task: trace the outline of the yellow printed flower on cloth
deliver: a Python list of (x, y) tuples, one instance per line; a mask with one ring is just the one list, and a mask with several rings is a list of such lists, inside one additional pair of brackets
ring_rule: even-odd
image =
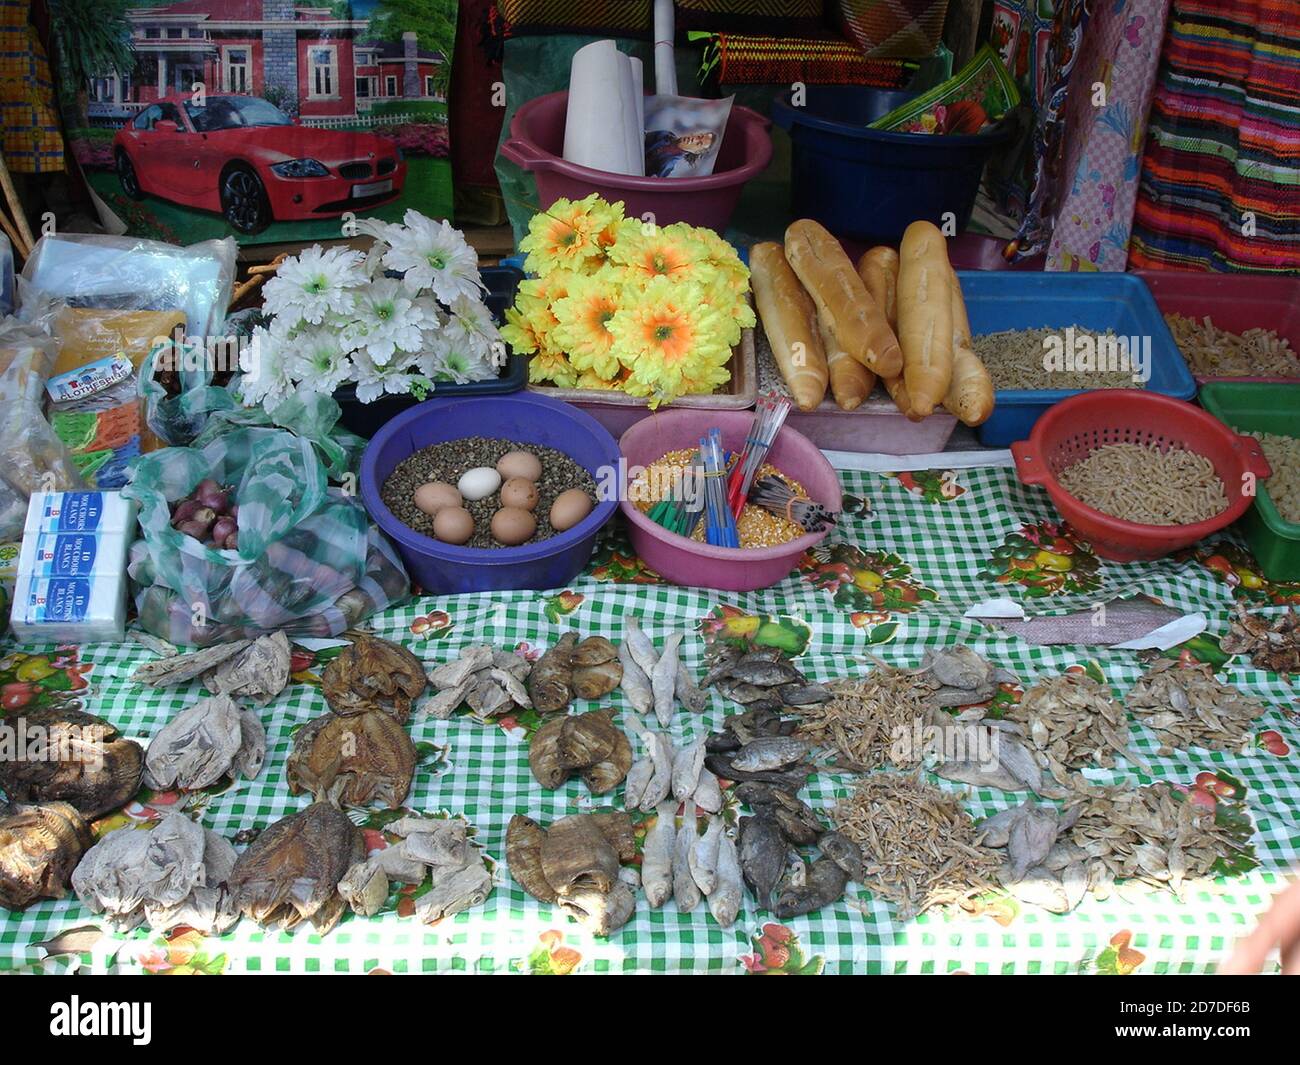
[(580, 201), (559, 199), (544, 211), (538, 213), (529, 221), (529, 234), (520, 243), (520, 249), (527, 254), (526, 268), (529, 272), (544, 276), (552, 271), (565, 269), (583, 271), (589, 260), (603, 258), (605, 252), (600, 237), (617, 224), (621, 209), (612, 207), (593, 194)]
[(650, 389), (653, 398), (660, 402), (682, 394), (683, 382), (698, 379), (705, 367), (726, 363), (730, 348), (725, 341), (726, 328), (717, 311), (706, 304), (702, 288), (661, 277), (652, 281), (635, 297), (625, 291), (625, 304), (608, 325), (617, 342), (620, 360), (632, 373), (632, 378)]
[(607, 326), (619, 309), (620, 286), (602, 271), (590, 277), (576, 278), (570, 284), (568, 296), (554, 303), (552, 310), (557, 320), (554, 336), (556, 344), (567, 352), (574, 367), (583, 371), (592, 371), (605, 381), (614, 378), (621, 367), (613, 349), (615, 341)]
[(660, 277), (682, 282), (698, 280), (701, 265), (706, 263), (705, 247), (682, 230), (672, 233), (633, 219), (627, 219), (620, 224), (617, 244), (609, 249), (609, 260), (626, 268), (628, 279), (647, 282)]

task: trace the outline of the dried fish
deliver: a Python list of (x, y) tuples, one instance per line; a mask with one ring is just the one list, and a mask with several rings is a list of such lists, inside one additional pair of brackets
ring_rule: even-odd
[(1126, 695), (1126, 703), (1140, 721), (1155, 731), (1162, 742), (1161, 754), (1166, 755), (1177, 749), (1199, 747), (1211, 750), (1238, 751), (1245, 749), (1253, 740), (1253, 723), (1269, 711), (1267, 706), (1228, 683), (1218, 681), (1210, 664), (1195, 662), (1183, 665), (1172, 659), (1157, 659)]
[(652, 678), (660, 657), (648, 635), (644, 632), (637, 617), (633, 615), (626, 618), (624, 633), (632, 658), (646, 677)]
[(154, 932), (165, 932), (181, 926), (194, 929), (206, 935), (221, 935), (236, 923), (239, 917), (226, 886), (238, 856), (228, 840), (212, 831), (204, 829), (203, 866), (188, 896), (177, 904), (163, 905), (149, 901), (144, 902), (144, 917)]
[[(629, 810), (639, 808), (647, 787), (653, 777), (655, 768), (652, 756), (653, 744), (649, 739), (642, 739), (647, 747), (647, 756), (633, 763), (625, 779), (624, 805)], [(643, 733), (643, 737), (649, 734)]]
[(771, 896), (784, 872), (787, 844), (775, 819), (761, 812), (754, 816), (742, 818), (740, 822), (739, 860), (745, 882), (761, 908), (769, 908)]
[(559, 901), (561, 910), (576, 920), (589, 933), (598, 937), (606, 937), (627, 923), (635, 910), (635, 897), (630, 887), (620, 879), (606, 892), (600, 892), (590, 888), (575, 890)]
[(556, 716), (543, 723), (530, 740), (529, 765), (538, 782), (549, 788), (558, 787), (574, 773), (579, 772), (593, 794), (602, 794), (611, 790), (623, 780), (632, 765), (632, 749), (627, 737), (612, 721), (612, 710), (599, 710), (583, 714)]
[(712, 816), (708, 821), (705, 833), (694, 841), (689, 854), (689, 866), (691, 875), (700, 892), (707, 896), (712, 893), (716, 884), (718, 853), (725, 826), (720, 817)]
[(896, 905), (901, 920), (932, 907), (961, 901), (997, 886), (991, 879), (1001, 862), (994, 851), (978, 846), (976, 826), (957, 798), (922, 779), (919, 774), (875, 773), (862, 778), (851, 796), (837, 805), (834, 816), (840, 833), (861, 847), (866, 867), (859, 883)]
[(1067, 769), (1078, 769), (1090, 766), (1114, 767), (1116, 754), (1133, 759), (1128, 750), (1129, 728), (1126, 712), (1107, 686), (1082, 673), (1066, 673), (1058, 677), (1041, 679), (1028, 689), (1021, 700), (1006, 711), (1005, 720), (1023, 728), (1025, 743), (1037, 753), (1040, 762), (1062, 784), (1068, 784)]
[(797, 764), (788, 769), (779, 771), (743, 771), (735, 768), (727, 756), (719, 754), (707, 754), (705, 760), (705, 767), (721, 779), (736, 782), (755, 781), (769, 783), (793, 794), (805, 785), (809, 773), (809, 767), (804, 763)]
[(19, 742), (0, 745), (0, 785), (10, 801), (18, 803), (68, 802), (84, 817), (91, 821), (126, 804), (139, 790), (144, 764), (144, 753), (139, 744), (121, 737), (117, 730), (104, 719), (69, 707), (48, 707), (21, 711), (4, 717), (5, 724), (14, 730)]
[(559, 819), (548, 828), (541, 850), (541, 866), (546, 880), (560, 897), (564, 897), (577, 887), (591, 888), (607, 893), (616, 879), (619, 863), (616, 853), (590, 815), (578, 814)]
[(867, 874), (866, 867), (861, 848), (841, 832), (833, 831), (822, 834), (818, 842), (818, 846), (824, 856), (836, 863), (852, 881), (862, 883)]
[(766, 771), (779, 771), (801, 761), (808, 753), (808, 744), (794, 738), (777, 736), (756, 738), (743, 746), (730, 760), (733, 769), (746, 773), (754, 773)]
[(583, 699), (594, 700), (602, 698), (619, 686), (623, 675), (623, 666), (615, 660), (581, 668), (575, 668), (572, 674), (572, 687), (576, 696)]
[(603, 760), (612, 753), (620, 731), (612, 722), (612, 711), (600, 710), (583, 714), (568, 716), (564, 719), (558, 742), (561, 764), (568, 768), (573, 768), (591, 765)]
[(572, 658), (572, 664), (575, 670), (611, 663), (617, 660), (618, 654), (617, 649), (607, 638), (600, 636), (590, 636), (575, 646)]
[(824, 857), (814, 861), (808, 871), (804, 884), (787, 888), (781, 892), (772, 908), (775, 915), (782, 920), (814, 912), (841, 899), (848, 881), (848, 875), (836, 862)]
[(832, 696), (830, 701), (802, 708), (802, 721), (797, 734), (815, 745), (833, 748), (838, 753), (841, 765), (860, 772), (890, 764), (909, 769), (921, 763), (922, 754), (917, 745), (896, 743), (898, 735), (908, 735), (930, 723), (931, 715), (927, 700), (934, 687), (913, 671), (898, 669), (881, 663), (862, 677), (836, 680), (827, 685)]
[(695, 881), (691, 867), (692, 852), (699, 838), (697, 812), (693, 802), (688, 801), (685, 805), (683, 820), (675, 839), (673, 858), (673, 894), (679, 913), (687, 913), (695, 909), (701, 901), (701, 891)]
[(710, 701), (708, 693), (697, 686), (685, 664), (679, 656), (676, 671), (674, 692), (677, 700), (691, 712), (697, 714), (703, 713), (708, 709)]
[(666, 728), (670, 726), (675, 709), (675, 695), (678, 649), (683, 637), (680, 633), (669, 634), (663, 652), (651, 675), (655, 714), (662, 728)]
[(153, 737), (145, 754), (143, 782), (153, 790), (200, 790), (225, 779), (233, 779), (242, 774), (248, 779), (255, 778), (265, 758), (266, 748), (265, 732), (257, 716), (248, 710), (242, 712), (229, 695), (222, 694), (200, 700), (180, 712)]
[(644, 812), (654, 809), (667, 798), (671, 791), (672, 772), (674, 759), (674, 749), (671, 740), (661, 733), (647, 731), (642, 733), (642, 740), (650, 751), (653, 764), (653, 773), (643, 793), (639, 808)]
[(481, 904), (492, 890), (492, 877), (476, 857), (473, 862), (442, 877), (435, 877), (432, 888), (416, 900), (415, 916), (424, 923), (432, 923)]
[(459, 687), (464, 684), (475, 674), (493, 667), (496, 652), (491, 645), (479, 644), (467, 647), (453, 660), (443, 664), (428, 673), (428, 680), (437, 689), (442, 690)]
[(1221, 642), (1222, 649), (1231, 654), (1247, 653), (1253, 666), (1278, 673), (1288, 682), (1293, 674), (1300, 674), (1300, 616), (1292, 606), (1272, 618), (1250, 613), (1243, 602), (1236, 603), (1235, 616), (1230, 623), (1229, 630)]
[(172, 687), (196, 679), (247, 649), (252, 643), (252, 639), (241, 639), (227, 643), (219, 644), (188, 653), (170, 655), (145, 664), (137, 668), (130, 679), (135, 683), (154, 688)]
[(603, 795), (613, 790), (625, 779), (631, 767), (633, 758), (631, 744), (627, 737), (622, 731), (618, 729), (613, 752), (607, 759), (581, 769), (579, 774), (593, 795)]
[(339, 806), (362, 807), (381, 803), (393, 809), (401, 807), (409, 793), (419, 753), (399, 722), (386, 714), (369, 714), (344, 717), (329, 712), (303, 726), (296, 735), (286, 768), (290, 792), (296, 795), (306, 790), (318, 802), (327, 802)]
[(577, 634), (571, 631), (564, 634), (556, 644), (546, 652), (534, 666), (529, 675), (527, 688), (535, 709), (541, 713), (555, 713), (567, 708), (572, 699), (572, 655), (577, 642)]
[(17, 805), (9, 808), (0, 818), (0, 907), (18, 911), (39, 898), (59, 899), (66, 895), (72, 874), (93, 838), (86, 822), (71, 804), (56, 802), (43, 805)]
[(657, 909), (671, 896), (673, 889), (673, 859), (676, 840), (675, 803), (662, 803), (656, 809), (656, 820), (647, 833), (643, 846), (641, 877), (643, 888), (650, 906)]
[(281, 630), (268, 635), (260, 636), (237, 654), (227, 658), (204, 676), (204, 685), (211, 692), (249, 700), (257, 706), (264, 706), (282, 692), (289, 680), (292, 652), (289, 641)]
[(390, 890), (388, 877), (378, 863), (367, 859), (351, 866), (338, 884), (339, 893), (352, 911), (360, 916), (369, 917), (376, 915), (387, 900)]
[(715, 814), (721, 811), (723, 802), (720, 785), (717, 776), (706, 767), (701, 767), (696, 787), (693, 794), (694, 800), (699, 808), (708, 813)]
[(742, 876), (735, 841), (723, 832), (719, 840), (714, 886), (708, 897), (710, 912), (721, 927), (729, 927), (736, 921), (742, 901)]
[(701, 740), (676, 750), (671, 779), (673, 796), (681, 802), (692, 796), (697, 788), (704, 761), (705, 753), (703, 741)]
[(419, 707), (418, 716), (448, 719), (460, 706), (467, 705), (475, 715), (483, 719), (507, 713), (516, 707), (531, 708), (531, 700), (524, 682), (532, 665), (520, 655), (495, 649), (486, 643), (466, 647), (456, 659), (440, 665), (428, 674), (429, 683), (436, 689), (434, 694)]
[(624, 640), (618, 647), (618, 659), (623, 671), (620, 683), (623, 690), (633, 708), (638, 714), (645, 715), (651, 713), (654, 708), (654, 700), (652, 686), (649, 678), (633, 658), (629, 640)]
[(373, 711), (384, 711), (402, 724), (409, 716), (412, 704), (426, 689), (428, 682), (421, 663), (407, 648), (390, 641), (367, 635), (360, 635), (327, 665), (321, 676), (321, 687), (329, 706), (335, 713), (346, 716)]
[(511, 818), (506, 835), (506, 861), (512, 876), (528, 894), (544, 903), (553, 903), (558, 896), (547, 880), (541, 864), (541, 851), (545, 838), (545, 830), (533, 820), (521, 814), (516, 814)]

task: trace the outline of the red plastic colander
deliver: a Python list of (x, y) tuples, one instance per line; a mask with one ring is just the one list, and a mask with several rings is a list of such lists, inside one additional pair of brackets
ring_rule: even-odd
[[(1061, 514), (1101, 557), (1122, 562), (1155, 559), (1190, 545), (1238, 520), (1253, 501), (1246, 473), (1260, 480), (1272, 472), (1256, 439), (1235, 433), (1209, 413), (1190, 403), (1146, 391), (1105, 389), (1087, 392), (1062, 400), (1039, 418), (1028, 440), (1014, 443), (1011, 448), (1019, 477), (1026, 484), (1044, 486)], [(1158, 526), (1120, 520), (1088, 506), (1064, 490), (1057, 479), (1062, 470), (1082, 460), (1099, 447), (1119, 443), (1179, 447), (1207, 457), (1224, 484), (1229, 506), (1217, 516), (1197, 524)]]

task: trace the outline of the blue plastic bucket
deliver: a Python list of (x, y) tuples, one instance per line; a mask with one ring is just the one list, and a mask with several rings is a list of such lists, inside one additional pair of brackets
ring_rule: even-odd
[(792, 214), (816, 220), (837, 236), (870, 244), (897, 243), (909, 223), (923, 218), (940, 226), (948, 213), (954, 215), (958, 231), (966, 226), (972, 213), (984, 166), (993, 151), (1011, 139), (1010, 128), (998, 128), (975, 135), (936, 135), (877, 131), (866, 127), (914, 95), (852, 86), (807, 86), (805, 106), (793, 107), (789, 91), (773, 100), (772, 120), (790, 133), (792, 144)]
[(589, 562), (597, 534), (618, 509), (616, 500), (597, 501), (592, 513), (575, 527), (539, 543), (509, 548), (467, 548), (443, 543), (405, 526), (381, 501), (381, 487), (400, 462), (427, 446), (474, 436), (501, 438), (561, 450), (596, 477), (602, 467), (616, 467), (621, 453), (613, 437), (594, 419), (569, 404), (536, 394), (431, 399), (397, 415), (377, 432), (361, 456), (360, 495), (369, 514), (396, 545), (413, 581), (428, 595), (487, 591), (560, 588), (572, 580)]

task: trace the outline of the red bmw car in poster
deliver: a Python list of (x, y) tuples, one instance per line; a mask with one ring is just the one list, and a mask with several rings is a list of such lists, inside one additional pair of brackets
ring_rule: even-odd
[(370, 209), (400, 197), (408, 167), (394, 141), (369, 133), (312, 128), (298, 124), (267, 100), (249, 95), (210, 95), (200, 105), (186, 95), (169, 96), (145, 108), (116, 134), (113, 141), (114, 166), (124, 194), (136, 201), (150, 195), (186, 206), (220, 213), (231, 227), (243, 235), (261, 232), (272, 222), (320, 219)]

